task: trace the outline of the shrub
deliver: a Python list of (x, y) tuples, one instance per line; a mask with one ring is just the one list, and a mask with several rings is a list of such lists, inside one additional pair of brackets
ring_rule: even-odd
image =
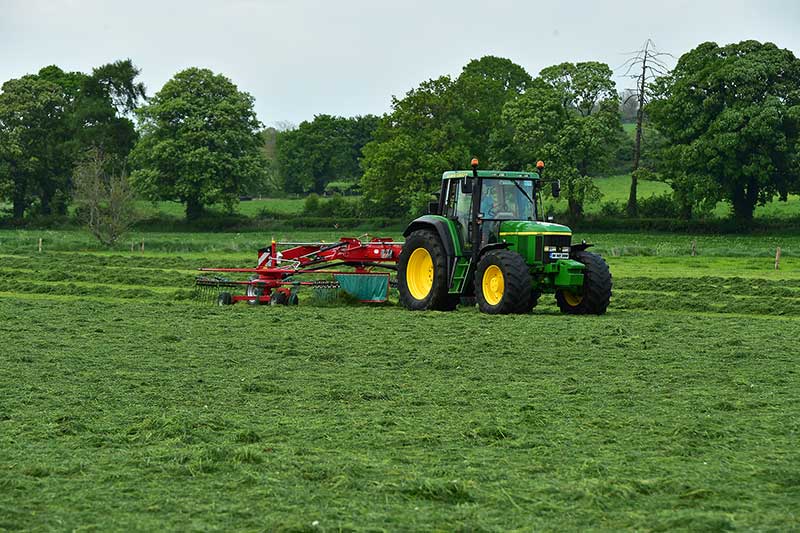
[(680, 213), (680, 208), (678, 204), (674, 199), (671, 193), (662, 193), (664, 194), (651, 196), (638, 200), (638, 206), (639, 216), (643, 218), (678, 218)]
[(329, 217), (333, 218), (338, 217), (354, 217), (356, 214), (355, 203), (346, 201), (340, 194), (336, 194), (326, 201), (321, 203), (317, 211), (317, 215), (323, 217)]
[(319, 196), (315, 193), (311, 193), (306, 199), (304, 205), (304, 213), (312, 215), (316, 215), (318, 213), (320, 206), (320, 200)]
[(625, 206), (623, 202), (613, 201), (609, 201), (602, 204), (600, 210), (600, 215), (604, 217), (619, 217), (623, 215), (625, 211)]

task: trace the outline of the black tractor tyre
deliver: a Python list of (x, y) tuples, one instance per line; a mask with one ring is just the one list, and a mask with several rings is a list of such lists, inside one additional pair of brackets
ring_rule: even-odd
[(538, 301), (542, 294), (538, 291), (534, 290), (531, 294), (530, 298), (526, 301), (516, 310), (513, 312), (520, 314), (525, 314), (529, 313), (538, 305)]
[[(447, 257), (443, 245), (435, 232), (428, 230), (418, 230), (411, 233), (405, 241), (399, 258), (397, 279), (400, 303), (409, 310), (429, 310), (450, 311), (455, 309), (459, 301), (459, 295), (448, 294), (448, 284)], [(420, 248), (425, 249), (429, 254), (432, 264), (432, 283), (428, 293), (420, 298), (415, 297), (409, 287), (409, 261), (413, 253)]]
[(227, 292), (221, 292), (218, 296), (217, 300), (217, 304), (220, 306), (233, 305), (233, 298), (231, 293)]
[(556, 292), (556, 301), (561, 311), (568, 314), (593, 314), (600, 315), (606, 313), (612, 294), (612, 277), (608, 265), (600, 255), (586, 251), (580, 251), (573, 254), (573, 259), (584, 264), (584, 281), (581, 295), (566, 294), (561, 289)]
[(474, 296), (461, 296), (460, 298), (459, 305), (463, 307), (474, 307), (477, 303), (477, 298)]
[[(479, 310), (484, 313), (493, 314), (526, 313), (532, 309), (533, 295), (531, 288), (532, 280), (529, 267), (522, 256), (515, 252), (504, 249), (488, 251), (479, 261), (475, 275), (475, 289)], [(502, 275), (503, 288), (498, 300), (497, 295), (484, 294), (484, 279), (486, 272), (496, 266)]]

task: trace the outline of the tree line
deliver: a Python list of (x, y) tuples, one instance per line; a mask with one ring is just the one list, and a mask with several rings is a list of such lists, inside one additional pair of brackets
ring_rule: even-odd
[[(400, 98), (392, 97), (391, 111), (382, 116), (339, 117), (322, 114), (291, 128), (265, 128), (255, 115), (253, 98), (224, 76), (198, 67), (179, 72), (149, 99), (138, 79), (139, 71), (129, 59), (97, 67), (91, 73), (65, 72), (54, 66), (4, 83), (0, 95), (0, 199), (10, 204), (12, 218), (65, 213), (68, 202), (92, 197), (82, 179), (92, 175), (92, 183), (127, 183), (142, 198), (183, 202), (188, 219), (200, 217), (207, 206), (221, 203), (231, 210), (242, 195), (323, 194), (333, 191), (357, 191), (362, 197), (357, 212), (406, 217), (420, 211), (437, 189), (442, 171), (464, 167), (476, 155), (484, 168), (531, 171), (537, 160), (547, 161), (546, 173), (560, 179), (570, 218), (582, 218), (586, 205), (601, 196), (592, 178), (614, 170), (631, 171), (635, 160), (628, 215), (636, 215), (636, 182), (640, 179), (662, 180), (670, 185), (682, 218), (704, 216), (718, 201), (729, 201), (738, 220), (750, 221), (756, 205), (800, 191), (800, 63), (793, 53), (770, 43), (746, 41), (724, 46), (706, 42), (680, 57), (673, 69), (637, 79), (636, 103), (619, 95), (610, 66), (594, 61), (553, 65), (533, 76), (507, 58), (488, 56), (468, 62), (457, 77), (443, 76), (423, 82)], [(647, 123), (637, 134), (635, 158), (632, 139), (622, 131), (622, 115)]]

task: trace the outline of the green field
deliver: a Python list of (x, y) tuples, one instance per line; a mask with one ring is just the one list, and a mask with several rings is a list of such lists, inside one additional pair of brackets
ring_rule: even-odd
[[(129, 243), (107, 252), (81, 232), (0, 231), (0, 337), (6, 347), (0, 356), (0, 530), (189, 530), (378, 531), (638, 530), (647, 531), (796, 530), (800, 528), (800, 378), (796, 343), (800, 328), (800, 236), (735, 237), (628, 234), (584, 234), (610, 262), (616, 285), (608, 314), (600, 317), (562, 316), (550, 297), (527, 316), (486, 316), (469, 307), (450, 313), (405, 311), (396, 305), (316, 307), (307, 293), (298, 307), (211, 306), (191, 300), (193, 269), (199, 266), (252, 266), (256, 249), (273, 236), (254, 234), (134, 234), (129, 241), (145, 239), (145, 253), (131, 252)], [(332, 240), (338, 235), (328, 232), (296, 232), (275, 238)], [(783, 247), (781, 270), (773, 270), (775, 246)], [(44, 253), (35, 252), (39, 236), (44, 238)], [(689, 255), (694, 239), (699, 255)]]
[[(302, 212), (305, 198), (263, 198), (239, 203), (234, 212), (253, 217), (264, 211), (279, 214), (298, 214)], [(594, 214), (599, 212), (602, 204), (608, 202), (627, 203), (630, 185), (630, 174), (595, 178), (595, 182), (603, 195), (599, 202), (588, 204), (585, 209), (587, 213)], [(756, 206), (755, 217), (800, 217), (800, 196), (791, 195), (788, 202), (773, 201), (763, 206)], [(141, 201), (138, 207), (145, 216), (165, 215), (180, 218), (184, 216), (185, 209), (183, 205), (175, 202), (160, 202), (156, 203)], [(666, 183), (651, 181), (640, 181), (638, 185), (638, 197), (641, 199), (670, 192), (671, 188)], [(714, 215), (721, 218), (731, 216), (731, 206), (721, 201), (714, 211)], [(566, 211), (566, 200), (562, 199), (556, 202), (549, 199), (546, 203), (546, 208), (554, 207), (557, 211)], [(223, 206), (210, 206), (211, 211), (223, 212)], [(357, 197), (349, 197), (349, 201), (356, 201)], [(323, 197), (322, 202), (326, 201)]]
[[(253, 200), (239, 202), (234, 209), (234, 213), (254, 217), (265, 212), (282, 215), (298, 214), (302, 213), (306, 198), (258, 198)], [(585, 213), (598, 214), (603, 203), (614, 202), (625, 204), (628, 198), (630, 185), (630, 173), (612, 176), (595, 178), (595, 182), (603, 195), (601, 200), (585, 205)], [(777, 218), (800, 217), (800, 195), (790, 195), (788, 202), (772, 201), (763, 206), (757, 206), (754, 216)], [(185, 216), (185, 206), (177, 202), (160, 202), (138, 201), (137, 208), (145, 218), (160, 216), (181, 219)], [(663, 182), (649, 181), (639, 181), (637, 198), (642, 199), (671, 192), (671, 188)], [(732, 212), (731, 206), (724, 202), (719, 202), (713, 212), (714, 216), (721, 218), (729, 217)], [(566, 211), (566, 199), (555, 201), (550, 199), (545, 202), (545, 209), (560, 212)], [(226, 212), (222, 204), (208, 206), (209, 211), (220, 214)], [(0, 209), (10, 210), (10, 205), (0, 203)], [(357, 201), (359, 197), (347, 197), (346, 201)], [(320, 202), (325, 202), (326, 198), (321, 198)]]
[[(304, 198), (262, 198), (239, 202), (234, 212), (248, 216), (255, 216), (264, 211), (280, 214), (292, 214), (302, 212), (305, 200)], [(139, 209), (145, 216), (151, 216), (159, 214), (180, 218), (185, 216), (185, 206), (177, 202), (154, 202), (141, 201), (137, 204)], [(221, 204), (209, 207), (213, 211), (224, 212), (224, 208)]]

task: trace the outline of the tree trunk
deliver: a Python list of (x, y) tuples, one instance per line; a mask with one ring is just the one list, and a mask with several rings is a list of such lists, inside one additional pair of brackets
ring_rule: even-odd
[(637, 186), (638, 186), (636, 173), (639, 167), (641, 154), (641, 148), (644, 108), (645, 101), (647, 56), (648, 51), (646, 46), (642, 63), (642, 72), (639, 81), (639, 89), (635, 140), (629, 197), (626, 210), (629, 217), (636, 217), (638, 213)]
[(26, 197), (26, 189), (24, 176), (17, 174), (16, 166), (12, 162), (11, 169), (11, 173), (13, 185), (12, 197), (13, 211), (13, 219), (18, 221), (23, 219), (26, 208), (27, 209), (28, 205)]
[(25, 197), (24, 190), (18, 190), (21, 188), (17, 185), (15, 188), (12, 201), (13, 205), (13, 219), (18, 221), (23, 219), (25, 211), (27, 207), (27, 202)]
[(757, 198), (758, 188), (754, 180), (750, 180), (747, 186), (738, 187), (733, 191), (732, 202), (735, 219), (740, 223), (748, 225), (752, 222), (754, 210)]
[(582, 203), (574, 199), (570, 198), (568, 201), (568, 206), (570, 214), (572, 220), (578, 220), (582, 218), (583, 212), (583, 207)]
[(41, 204), (40, 207), (40, 214), (43, 215), (48, 216), (52, 214), (51, 203), (52, 205), (52, 193), (49, 191), (43, 190), (40, 199)]
[(203, 206), (198, 199), (194, 198), (186, 199), (186, 219), (190, 221), (196, 220), (202, 216), (203, 212)]

